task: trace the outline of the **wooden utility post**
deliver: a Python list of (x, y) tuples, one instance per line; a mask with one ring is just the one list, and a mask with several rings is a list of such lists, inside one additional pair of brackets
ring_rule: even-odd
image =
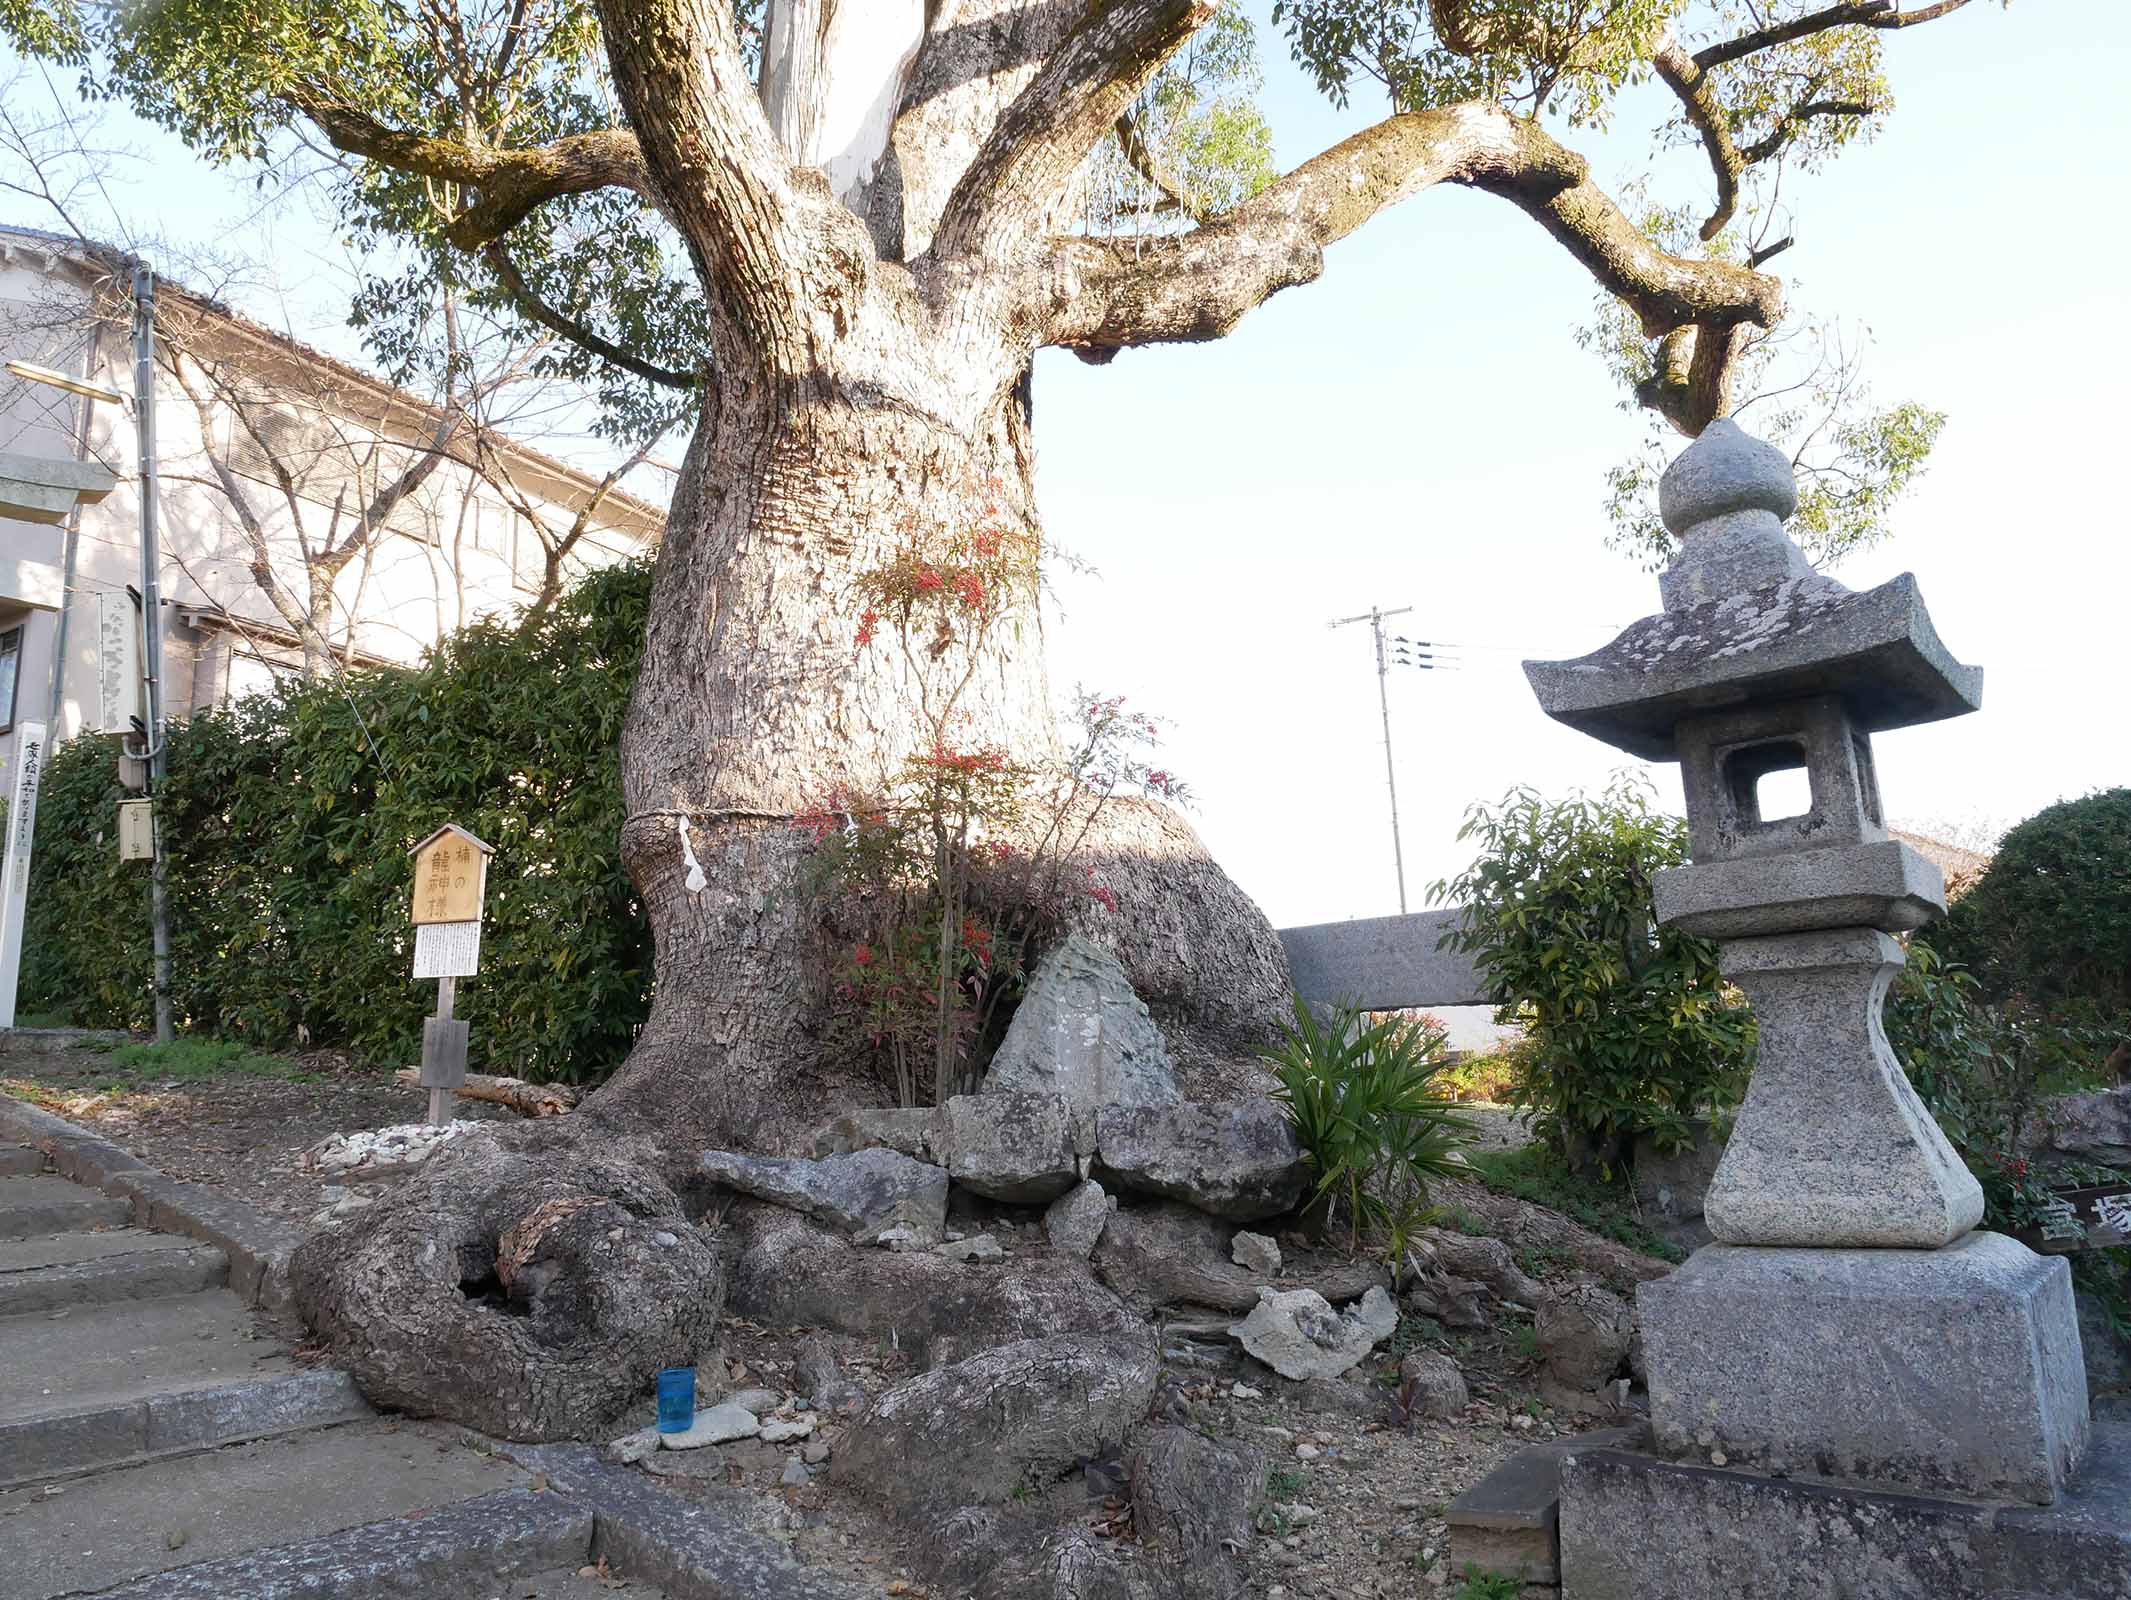
[(428, 1123), (441, 1126), (451, 1121), (452, 1094), (465, 1082), (470, 1025), (452, 1016), (456, 979), (477, 973), (487, 865), (493, 849), (457, 824), (445, 824), (414, 847), (415, 873), (412, 920), (415, 927), (414, 978), (439, 980), (436, 1014), (426, 1019), (418, 1083), (429, 1090)]

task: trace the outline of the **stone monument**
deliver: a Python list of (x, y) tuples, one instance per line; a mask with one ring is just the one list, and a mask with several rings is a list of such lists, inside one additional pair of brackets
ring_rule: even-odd
[[(1660, 919), (1719, 941), (1721, 971), (1751, 998), (1761, 1027), (1758, 1064), (1705, 1205), (1714, 1243), (1638, 1295), (1655, 1448), (1573, 1454), (1564, 1464), (1560, 1518), (1564, 1600), (2010, 1595), (1985, 1569), (2053, 1573), (2035, 1594), (2131, 1594), (2131, 1536), (2078, 1546), (2100, 1588), (2063, 1585), (2071, 1570), (2004, 1529), (2083, 1513), (2064, 1498), (2090, 1442), (2089, 1406), (2067, 1264), (1981, 1231), (1982, 1191), (1910, 1086), (1881, 1029), (1881, 1003), (1905, 956), (1895, 937), (1945, 910), (1939, 871), (1885, 829), (1871, 736), (1977, 709), (1982, 677), (1941, 646), (1911, 575), (1858, 594), (1813, 571), (1783, 528), (1797, 495), (1784, 455), (1720, 419), (1674, 461), (1660, 484), (1660, 511), (1682, 548), (1659, 582), (1664, 609), (1578, 661), (1525, 663), (1528, 679), (1549, 715), (1640, 757), (1681, 763), (1693, 863), (1656, 876)], [(1811, 797), (1795, 816), (1765, 814), (1762, 779), (1802, 769)], [(2131, 1470), (2131, 1448), (2111, 1434), (2109, 1474)]]

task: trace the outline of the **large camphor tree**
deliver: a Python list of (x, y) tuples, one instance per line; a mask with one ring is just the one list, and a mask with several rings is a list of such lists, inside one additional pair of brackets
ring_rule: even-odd
[[(656, 1209), (654, 1164), (712, 1140), (775, 1147), (849, 1100), (855, 1087), (821, 1065), (819, 919), (794, 888), (810, 838), (791, 822), (830, 795), (876, 789), (937, 740), (1041, 759), (1057, 739), (1041, 644), (1028, 380), (1035, 351), (1056, 346), (1100, 364), (1137, 345), (1219, 339), (1268, 296), (1319, 277), (1327, 249), (1385, 209), (1444, 183), (1482, 190), (1525, 213), (1620, 309), (1603, 336), (1638, 402), (1686, 435), (1723, 413), (1784, 311), (1765, 188), (1869, 132), (1888, 108), (1882, 41), (1964, 4), (1777, 0), (1285, 0), (1273, 11), (1296, 55), (1336, 97), (1373, 78), (1395, 110), (1277, 177), (1233, 102), (1191, 99), (1188, 53), (1231, 23), (1216, 0), (777, 0), (285, 0), (165, 0), (143, 7), (0, 0), (0, 20), (21, 49), (79, 64), (87, 80), (217, 157), (326, 168), (350, 235), (371, 239), (408, 276), (440, 277), (567, 339), (620, 434), (685, 392), (694, 408), (622, 753), (629, 817), (619, 844), (656, 934), (656, 1003), (639, 1045), (556, 1153), (512, 1152), (495, 1171), (387, 1201), (305, 1292), (330, 1325), (352, 1301), (382, 1307), (360, 1336), (378, 1347), (422, 1338), (420, 1302), (456, 1289), (411, 1267), (378, 1284), (388, 1232), (489, 1250), (505, 1289), (619, 1272), (597, 1254), (607, 1211), (575, 1206), (588, 1191), (629, 1216)], [(1233, 1043), (1270, 1024), (1284, 1002), (1285, 966), (1266, 922), (1166, 811), (1114, 806), (1083, 846), (1120, 901), (1109, 931), (1142, 993), (1166, 1016)], [(1616, 203), (1561, 134), (1601, 119), (1624, 86), (1654, 78), (1670, 90), (1667, 138), (1705, 151), (1713, 198), (1685, 211)], [(684, 1249), (666, 1277), (583, 1285), (584, 1317), (622, 1370), (654, 1359), (691, 1309)], [(531, 1357), (507, 1344), (442, 1365), (408, 1354), (387, 1397), (468, 1415), (461, 1392)], [(545, 1368), (520, 1407), (482, 1419), (519, 1434), (581, 1426), (593, 1405), (575, 1379)], [(1089, 173), (1107, 162), (1138, 186), (1131, 204), (1091, 205)], [(1913, 425), (1866, 486), (1878, 494), (1919, 454)], [(389, 273), (361, 307), (394, 349)]]

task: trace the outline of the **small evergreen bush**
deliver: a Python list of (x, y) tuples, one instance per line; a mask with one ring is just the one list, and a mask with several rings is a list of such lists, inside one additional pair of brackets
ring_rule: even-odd
[(1719, 981), (1715, 942), (1658, 925), (1651, 893), (1653, 873), (1688, 861), (1685, 820), (1652, 810), (1646, 785), (1622, 776), (1596, 797), (1578, 794), (1556, 803), (1520, 786), (1494, 807), (1472, 807), (1458, 837), (1478, 841), (1479, 856), (1461, 876), (1431, 887), (1432, 898), (1463, 907), (1463, 918), (1444, 943), (1472, 954), (1502, 1021), (1524, 1024), (1527, 1038), (1507, 1054), (1512, 1102), (1533, 1112), (1534, 1128), (1573, 1165), (1611, 1175), (1624, 1161), (1634, 1135), (1648, 1130), (1668, 1150), (1694, 1139), (1697, 1119), (1738, 1098), (1757, 1038), (1751, 1011)]
[(1277, 1048), (1262, 1057), (1279, 1082), (1272, 1096), (1290, 1119), (1317, 1181), (1311, 1205), (1327, 1223), (1337, 1209), (1345, 1209), (1354, 1247), (1359, 1249), (1365, 1229), (1383, 1235), (1388, 1256), (1397, 1263), (1412, 1230), (1428, 1217), (1427, 1179), (1461, 1172), (1458, 1150), (1469, 1140), (1473, 1124), (1458, 1116), (1454, 1105), (1433, 1093), (1432, 1081), (1444, 1058), (1444, 1032), (1395, 1016), (1368, 1024), (1356, 1008), (1337, 1008), (1321, 1021), (1299, 997), (1294, 1002), (1294, 1019)]

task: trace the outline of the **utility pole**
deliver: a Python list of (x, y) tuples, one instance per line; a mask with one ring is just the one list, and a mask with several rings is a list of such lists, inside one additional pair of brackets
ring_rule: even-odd
[(1411, 606), (1388, 611), (1373, 607), (1370, 612), (1335, 620), (1328, 625), (1333, 628), (1366, 621), (1371, 624), (1379, 683), (1380, 708), (1400, 911), (1402, 915), (1408, 911), (1399, 823), (1386, 683), (1387, 665), (1383, 624), (1386, 619), (1411, 612)]
[(155, 287), (153, 270), (144, 263), (136, 263), (133, 274), (136, 425), (140, 511), (142, 638), (141, 667), (144, 690), (143, 747), (125, 750), (127, 755), (146, 764), (153, 833), (151, 875), (154, 1005), (157, 1042), (168, 1043), (173, 1039), (170, 986), (170, 945), (166, 853), (160, 798), (167, 770), (166, 727), (163, 708), (157, 508), (159, 498), (155, 428)]

